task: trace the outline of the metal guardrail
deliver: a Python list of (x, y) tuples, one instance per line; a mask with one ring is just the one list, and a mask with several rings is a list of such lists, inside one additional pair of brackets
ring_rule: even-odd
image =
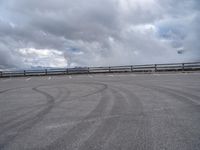
[(99, 73), (111, 73), (130, 72), (157, 72), (176, 71), (200, 71), (200, 62), (194, 62), (192, 63), (181, 63), (161, 64), (155, 64), (141, 65), (121, 66), (100, 67), (87, 67), (71, 68), (43, 69), (37, 70), (33, 70), (13, 71), (0, 71), (0, 77), (7, 77), (34, 76), (56, 75), (61, 75), (80, 74)]

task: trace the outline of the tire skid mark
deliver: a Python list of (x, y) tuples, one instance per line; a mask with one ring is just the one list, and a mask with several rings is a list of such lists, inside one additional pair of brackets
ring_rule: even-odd
[[(18, 87), (7, 89), (0, 91), (0, 95), (1, 94), (15, 90), (22, 89), (29, 88), (29, 86), (25, 86), (21, 87)], [(46, 84), (44, 85), (39, 85), (38, 87), (50, 86), (50, 84)], [(61, 85), (62, 85), (62, 84), (61, 83)]]
[(200, 102), (199, 102), (195, 100), (200, 100), (200, 96), (196, 95), (194, 95), (190, 93), (183, 91), (178, 90), (173, 88), (173, 89), (169, 87), (162, 87), (160, 88), (164, 88), (175, 93), (178, 93), (190, 99), (190, 100), (198, 105), (200, 105)]
[[(165, 123), (165, 128), (169, 128), (170, 132), (167, 134), (170, 134), (171, 138), (168, 139), (171, 140), (175, 138), (175, 139), (179, 139), (180, 145), (182, 144), (186, 149), (190, 149), (190, 146), (182, 141), (185, 141), (185, 139), (190, 139), (193, 135), (190, 130), (190, 127), (186, 126), (180, 122), (180, 120), (176, 118), (180, 118), (179, 117), (176, 113), (176, 111), (174, 110), (163, 109), (163, 113), (167, 114), (168, 115), (164, 115), (167, 117)], [(176, 99), (176, 100), (180, 100), (190, 105), (191, 105), (190, 100), (188, 102), (188, 99), (181, 95), (180, 96), (181, 91), (173, 91), (174, 90), (167, 88), (158, 86), (154, 86), (148, 87), (150, 86), (139, 85), (142, 87), (147, 88), (153, 91), (154, 92), (160, 92), (164, 94), (170, 95)], [(173, 149), (173, 147), (168, 147), (169, 149)], [(173, 130), (177, 131), (175, 132), (176, 134), (173, 133)], [(193, 105), (193, 103), (192, 102), (192, 106), (195, 106), (197, 105)], [(172, 144), (175, 141), (171, 141)], [(178, 95), (177, 92), (180, 93)], [(177, 140), (176, 142), (178, 142)], [(165, 142), (166, 144), (166, 141)]]
[[(99, 92), (101, 95), (101, 97), (98, 103), (94, 109), (77, 124), (74, 126), (63, 136), (57, 139), (49, 145), (41, 149), (63, 149), (63, 148), (67, 150), (69, 149), (69, 150), (77, 148), (80, 144), (81, 143), (85, 141), (88, 137), (88, 135), (92, 134), (94, 132), (101, 122), (101, 120), (99, 121), (93, 120), (95, 121), (86, 121), (99, 115), (102, 116), (109, 114), (108, 109), (105, 107), (108, 107), (110, 102), (110, 97), (107, 92), (108, 92), (108, 88), (106, 84), (104, 84), (104, 88), (99, 91)], [(97, 94), (97, 92), (94, 92), (94, 94)], [(112, 103), (111, 106), (112, 108)]]
[[(118, 127), (114, 133), (111, 136), (109, 141), (108, 139), (105, 145), (105, 149), (118, 149), (120, 148), (125, 150), (134, 149), (151, 149), (153, 141), (152, 141), (151, 137), (152, 137), (150, 121), (149, 117), (145, 112), (144, 114), (143, 105), (140, 98), (136, 95), (135, 96), (134, 91), (129, 90), (132, 88), (126, 88), (123, 86), (114, 86), (118, 88), (118, 92), (122, 95), (127, 102), (125, 111), (126, 109), (126, 114), (123, 115), (120, 120)], [(134, 142), (134, 141), (138, 141), (139, 142)], [(136, 127), (137, 124), (137, 129)], [(123, 141), (122, 143), (120, 142)], [(118, 144), (121, 143), (120, 145)]]
[[(129, 105), (127, 102), (127, 100), (126, 93), (121, 92), (121, 89), (111, 88), (110, 87), (113, 97), (114, 95), (114, 106), (113, 106), (111, 111), (109, 114), (111, 117), (104, 118), (98, 126), (98, 128), (89, 136), (87, 140), (80, 145), (80, 147), (76, 147), (76, 148), (71, 147), (68, 149), (81, 149), (79, 150), (86, 149), (103, 149), (111, 136), (112, 135), (116, 133), (114, 132), (118, 132), (118, 127), (122, 122), (123, 124), (123, 117), (125, 117), (128, 115), (132, 116), (130, 115), (132, 114), (128, 114), (127, 111), (126, 111)], [(147, 138), (149, 134), (149, 131), (146, 127), (146, 117), (144, 120), (144, 116), (139, 116), (141, 117), (140, 122), (142, 123), (140, 123), (142, 127), (138, 132), (138, 134), (139, 136), (142, 132), (144, 135), (144, 132), (146, 136), (141, 136), (141, 138), (143, 137)], [(138, 114), (141, 115), (140, 113), (136, 113), (138, 117)], [(145, 122), (145, 125), (142, 124), (144, 124)], [(150, 144), (145, 144), (148, 145)]]
[(1, 129), (0, 134), (7, 132), (10, 130), (16, 129), (16, 133), (15, 131), (14, 135), (8, 135), (3, 142), (0, 143), (0, 149), (4, 149), (10, 143), (18, 136), (23, 133), (29, 129), (30, 129), (36, 124), (43, 119), (44, 116), (49, 113), (51, 109), (52, 109), (55, 103), (55, 101), (54, 97), (43, 91), (38, 89), (39, 87), (40, 86), (33, 88), (31, 88), (35, 91), (45, 96), (47, 100), (47, 106), (46, 106), (38, 113), (33, 117), (31, 117), (25, 120), (20, 121), (12, 125), (8, 126), (2, 130)]
[(118, 87), (120, 86), (115, 86), (124, 97), (127, 103), (128, 111), (134, 115), (137, 115), (143, 113), (143, 105), (140, 99), (137, 95), (134, 94), (134, 91), (129, 90), (132, 88), (125, 88), (124, 86), (122, 87), (123, 86)]
[(5, 121), (0, 123), (1, 128), (5, 126), (8, 126), (10, 124), (14, 124), (19, 120), (22, 118), (24, 118), (30, 114), (40, 109), (41, 108), (32, 108), (32, 109), (19, 115), (13, 117), (8, 120)]
[[(166, 114), (165, 115), (164, 124), (165, 128), (169, 130), (170, 132), (168, 132), (168, 136), (172, 137), (170, 138), (165, 139), (166, 142), (162, 144), (164, 148), (165, 146), (165, 144), (169, 142), (171, 140), (176, 136), (179, 136), (179, 135), (175, 134), (172, 132), (170, 131), (172, 131), (174, 130), (173, 125), (174, 127), (179, 126), (181, 125), (178, 125), (178, 121), (177, 121), (175, 112), (170, 109), (168, 109), (164, 107), (163, 106), (162, 113)], [(160, 87), (159, 89), (157, 89), (152, 86), (151, 87), (144, 85), (146, 86), (142, 85), (137, 85), (143, 88), (149, 89), (151, 92), (149, 93), (154, 94), (155, 92), (162, 92), (160, 93), (166, 94), (165, 91), (160, 91)], [(161, 148), (155, 148), (155, 147), (159, 145), (155, 144), (154, 143), (154, 147), (153, 149), (164, 149), (160, 147)], [(181, 137), (183, 132), (181, 132), (177, 134), (180, 134), (180, 138)], [(152, 123), (156, 122), (155, 121), (154, 118)], [(167, 106), (167, 104), (170, 102), (165, 102)], [(151, 115), (155, 114), (155, 112), (153, 113), (151, 113)], [(155, 141), (158, 141), (158, 139), (155, 139)], [(169, 149), (171, 149), (170, 146)], [(163, 134), (162, 131), (161, 133)], [(164, 137), (159, 137), (162, 138)], [(164, 134), (163, 136), (165, 136)], [(160, 119), (159, 120), (160, 122)]]
[[(47, 100), (47, 104), (44, 104), (45, 107), (37, 114), (36, 115), (36, 116), (29, 118), (25, 120), (19, 121), (13, 124), (12, 125), (13, 121), (15, 120), (12, 120), (12, 122), (6, 122), (8, 123), (12, 123), (7, 126), (1, 131), (0, 130), (0, 134), (7, 132), (11, 128), (13, 129), (17, 127), (18, 128), (22, 129), (27, 128), (28, 129), (33, 128), (29, 125), (33, 125), (37, 123), (37, 122), (42, 120), (42, 117), (46, 115), (54, 106), (56, 103), (56, 105), (63, 102), (66, 98), (67, 100), (68, 95), (70, 95), (70, 93), (71, 92), (67, 91), (67, 97), (64, 98), (64, 96), (59, 102), (55, 102), (54, 97), (43, 91), (38, 89), (40, 87), (45, 87), (45, 85), (40, 85), (42, 86), (39, 86), (31, 89), (45, 96)], [(93, 94), (91, 94), (86, 95), (89, 96)], [(95, 92), (95, 93), (96, 94), (98, 91)], [(20, 131), (22, 130), (16, 129)], [(40, 109), (42, 108), (37, 108)], [(17, 117), (16, 120), (18, 119)], [(66, 89), (65, 87), (64, 89)], [(60, 95), (59, 93), (58, 95)], [(43, 106), (42, 104), (41, 106)], [(28, 113), (27, 114), (28, 116)], [(31, 123), (28, 123), (29, 122)], [(20, 127), (21, 125), (21, 128)], [(25, 126), (27, 127), (24, 127)], [(31, 127), (28, 127), (29, 126)]]
[(2, 113), (6, 113), (17, 112), (19, 110), (23, 109), (24, 107), (30, 109), (37, 107), (41, 107), (47, 105), (45, 104), (36, 104), (38, 105), (29, 106), (25, 106), (12, 109), (7, 109), (3, 111), (0, 112)]
[[(111, 136), (115, 136), (115, 135), (119, 130), (120, 123), (121, 124), (123, 124), (124, 120), (124, 116), (126, 119), (127, 115), (129, 117), (133, 115), (135, 116), (133, 117), (138, 117), (138, 115), (141, 116), (141, 114), (142, 113), (138, 112), (134, 114), (130, 113), (128, 107), (130, 106), (128, 97), (126, 92), (122, 91), (122, 89), (120, 88), (113, 87), (112, 92), (115, 96), (115, 103), (110, 114), (112, 116), (116, 116), (114, 117), (105, 119), (105, 120), (92, 136), (84, 143), (83, 144), (79, 149), (104, 149), (109, 142), (109, 138), (110, 140)], [(142, 131), (145, 129), (143, 128), (142, 127), (140, 131)], [(142, 125), (144, 122), (141, 123), (141, 124)], [(119, 136), (124, 136), (122, 135), (121, 135)]]
[[(60, 98), (61, 100), (57, 102), (56, 101), (56, 106), (57, 106), (61, 103), (63, 102), (70, 97), (71, 93), (71, 91), (66, 87), (58, 87), (59, 90), (63, 92), (60, 93), (64, 93), (65, 91), (65, 94)], [(64, 92), (63, 90), (64, 88)]]
[[(29, 106), (24, 106), (24, 107), (32, 109), (33, 109), (35, 110), (31, 110), (20, 115), (14, 117), (4, 122), (0, 123), (0, 125), (1, 127), (7, 125), (11, 123), (12, 124), (14, 124), (5, 128), (10, 128), (15, 126), (19, 126), (21, 122), (23, 125), (24, 121), (19, 121), (15, 123), (12, 122), (14, 122), (21, 119), (23, 117), (27, 116), (33, 112), (37, 110), (41, 109), (42, 106), (46, 106), (46, 104), (37, 104), (39, 105)], [(6, 112), (9, 111), (9, 112), (11, 111), (15, 112), (22, 109), (23, 107), (14, 109), (4, 111)], [(40, 108), (35, 108), (35, 107), (39, 107)], [(5, 129), (4, 130), (5, 132)]]
[[(30, 118), (34, 120), (34, 119), (38, 120), (40, 118), (44, 115), (48, 113), (55, 104), (54, 98), (50, 95), (45, 92), (38, 89), (38, 86), (37, 88), (33, 88), (34, 91), (35, 89), (35, 91), (44, 95), (45, 95), (45, 96), (47, 99), (48, 100), (47, 105), (49, 107), (47, 107), (38, 114), (35, 118)], [(103, 89), (102, 87), (101, 89), (89, 94), (85, 95), (86, 96), (90, 96), (96, 94), (100, 92), (101, 94), (107, 87), (107, 85), (102, 84), (100, 85), (103, 85)], [(30, 124), (33, 124), (34, 121), (31, 121), (31, 123), (27, 125), (26, 126), (25, 128), (30, 129), (30, 127), (31, 129)], [(89, 114), (85, 119), (87, 119), (91, 117)], [(101, 106), (103, 103), (103, 105), (107, 104), (104, 102), (102, 102)], [(96, 109), (97, 113), (99, 111), (97, 111), (99, 107), (97, 107)], [(93, 117), (93, 114), (95, 114), (93, 111), (91, 114)], [(25, 130), (24, 129), (24, 126), (23, 125), (21, 129)], [(88, 125), (85, 126), (88, 127)]]
[(151, 86), (151, 88), (160, 92), (165, 93), (172, 96), (172, 97), (177, 98), (175, 99), (183, 102), (189, 105), (194, 107), (195, 108), (199, 110), (200, 106), (200, 104), (192, 99), (197, 98), (199, 97), (192, 95), (188, 93), (182, 92), (177, 90), (171, 89), (165, 87), (155, 86)]
[[(100, 101), (97, 106), (95, 107), (95, 109), (94, 109), (85, 117), (84, 120), (90, 119), (95, 117), (102, 117), (102, 116), (108, 115), (113, 106), (113, 101), (111, 101), (112, 99), (111, 98), (112, 95), (110, 96), (107, 92), (109, 91), (109, 89), (107, 89), (107, 85), (106, 88), (104, 90), (103, 91), (102, 90), (100, 91), (101, 92), (101, 98)], [(111, 107), (108, 107), (110, 103), (111, 104)], [(106, 89), (108, 90), (108, 91), (104, 91), (104, 90), (106, 90)], [(104, 96), (103, 94), (105, 94)], [(110, 98), (110, 99), (107, 99)]]
[[(19, 121), (12, 125), (5, 127), (1, 132), (0, 130), (0, 134), (1, 134), (7, 131), (12, 128), (12, 129), (16, 127), (18, 127), (26, 123), (27, 120), (27, 122), (33, 119), (31, 116), (30, 118), (29, 118), (25, 120)], [(36, 117), (39, 115), (34, 116)], [(44, 110), (40, 111), (43, 112), (43, 111)], [(46, 105), (45, 106), (46, 108)], [(39, 113), (40, 115), (40, 112)], [(27, 113), (27, 115), (28, 115), (28, 114)]]
[(200, 93), (200, 89), (189, 87), (185, 87), (189, 90), (192, 90)]
[[(199, 100), (200, 98), (200, 94), (199, 96), (197, 95), (192, 94), (187, 91), (193, 91), (200, 92), (200, 89), (197, 89), (197, 87), (192, 87), (185, 85), (181, 85), (177, 86), (177, 88), (176, 87), (175, 89), (172, 84), (165, 84), (165, 86), (155, 86), (153, 87), (161, 88), (165, 88), (172, 91), (179, 93), (186, 96), (187, 98), (189, 96), (190, 97), (194, 99), (195, 99)], [(181, 88), (181, 91), (180, 89), (176, 89), (179, 88)], [(172, 86), (173, 88), (171, 88)]]
[[(12, 125), (13, 123), (14, 122), (21, 119), (22, 117), (26, 117), (27, 116), (33, 112), (37, 110), (41, 109), (42, 106), (46, 106), (46, 104), (37, 104), (39, 105), (29, 106), (25, 107), (28, 108), (33, 109), (35, 110), (31, 110), (20, 115), (14, 117), (4, 122), (0, 123), (0, 125), (1, 127), (7, 125), (11, 123)], [(62, 96), (63, 90), (62, 92), (60, 87), (58, 87), (59, 91), (57, 95), (55, 96), (59, 98), (60, 96), (61, 94)], [(17, 111), (23, 108), (18, 108), (11, 111)], [(66, 95), (68, 96), (69, 94), (68, 90)], [(56, 103), (61, 103), (62, 101), (62, 100), (58, 102)], [(35, 108), (35, 107), (39, 107), (40, 108)], [(64, 89), (66, 89), (65, 87)]]
[(101, 93), (103, 91), (108, 88), (106, 84), (99, 84), (97, 85), (102, 85), (103, 87), (99, 89), (98, 89), (92, 93), (87, 94), (82, 96), (82, 97), (86, 97), (97, 94), (97, 93)]
[[(56, 107), (60, 108), (61, 109), (67, 109), (65, 108), (64, 108), (61, 106), (58, 105), (61, 104), (63, 102), (79, 101), (83, 99), (80, 98), (84, 98), (92, 96), (102, 92), (106, 89), (107, 89), (107, 85), (106, 84), (98, 83), (98, 85), (102, 85), (102, 88), (96, 88), (98, 89), (88, 94), (81, 96), (70, 97), (71, 95), (71, 91), (69, 90), (67, 90), (67, 97), (62, 97), (62, 99), (58, 102), (56, 102)], [(84, 83), (80, 83), (80, 84), (84, 84), (93, 85), (95, 84), (85, 82)], [(62, 88), (69, 89), (65, 87), (60, 87), (58, 88)], [(77, 85), (79, 83), (74, 83)]]
[[(15, 112), (24, 108), (25, 107), (26, 108), (35, 109), (30, 111), (29, 111), (21, 115), (15, 116), (12, 118), (4, 122), (0, 123), (1, 128), (3, 126), (1, 125), (6, 125), (10, 123), (14, 123), (12, 122), (19, 120), (23, 117), (27, 116), (33, 112), (37, 110), (41, 109), (42, 106), (46, 106), (48, 104), (37, 104), (39, 105), (27, 106), (26, 106), (14, 109), (6, 110), (3, 112)], [(58, 94), (56, 97), (60, 97), (58, 96), (61, 95), (62, 92), (60, 90)], [(67, 92), (68, 94), (68, 91)], [(38, 108), (35, 108), (36, 107)]]
[(55, 101), (54, 97), (47, 93), (41, 90), (39, 90), (39, 87), (34, 87), (36, 88), (31, 88), (38, 93), (39, 93), (45, 96), (47, 100), (47, 104), (54, 104), (55, 102)]
[(111, 90), (111, 92), (114, 98), (114, 104), (109, 114), (111, 116), (116, 116), (114, 117), (106, 118), (103, 120), (102, 120), (100, 124), (93, 134), (83, 143), (82, 144), (78, 149), (103, 149), (104, 145), (109, 138), (112, 133), (115, 132), (116, 129), (119, 123), (121, 118), (124, 114), (125, 106), (124, 102), (126, 103), (124, 100), (123, 94), (122, 96), (119, 92), (119, 91), (112, 87)]
[(7, 90), (0, 91), (0, 94), (7, 92), (11, 90), (14, 90), (12, 89), (5, 89)]
[[(53, 107), (61, 103), (67, 99), (70, 94), (70, 91), (67, 90), (67, 97), (62, 97), (60, 101), (56, 102), (55, 103), (54, 97), (43, 91), (38, 88), (40, 87), (44, 87), (47, 85), (42, 85), (31, 89), (45, 96), (47, 100), (47, 104), (44, 105), (48, 105), (34, 117), (29, 119), (27, 119), (24, 121), (20, 121), (15, 124), (12, 125), (6, 128), (14, 128), (16, 126), (21, 126), (20, 129), (16, 129), (18, 130), (14, 136), (10, 137), (4, 141), (11, 141), (12, 138), (13, 140), (18, 136), (18, 132), (20, 135), (20, 133), (32, 128), (33, 125), (37, 123), (42, 120), (43, 117), (50, 112)], [(83, 96), (85, 97), (93, 95), (98, 93), (99, 92), (100, 92), (106, 88), (108, 88), (105, 86), (99, 90), (96, 91), (92, 93)], [(0, 149), (8, 145), (11, 142), (5, 143), (7, 142), (3, 142), (6, 144), (0, 145)], [(60, 87), (56, 87), (59, 88), (60, 92), (62, 91)], [(2, 131), (5, 132), (9, 130), (10, 129)], [(26, 123), (29, 121), (30, 121), (30, 123)], [(64, 89), (67, 89), (65, 86)], [(34, 124), (34, 120), (36, 121)], [(99, 84), (102, 85), (104, 84)], [(58, 95), (60, 95), (59, 93)], [(32, 126), (30, 126), (31, 124)], [(21, 129), (23, 130), (20, 130)]]
[(5, 94), (3, 93), (9, 92), (15, 90), (29, 88), (25, 86), (23, 87), (17, 87), (4, 90), (0, 91), (0, 94)]
[(99, 85), (103, 86), (100, 88), (96, 88), (96, 90), (84, 95), (75, 97), (71, 97), (71, 99), (67, 101), (71, 101), (74, 100), (72, 101), (76, 100), (80, 100), (78, 99), (83, 98), (91, 96), (102, 92), (106, 89), (108, 88), (106, 84), (100, 83), (91, 83), (85, 82), (81, 82), (79, 83), (73, 83), (76, 85), (82, 84), (93, 85)]

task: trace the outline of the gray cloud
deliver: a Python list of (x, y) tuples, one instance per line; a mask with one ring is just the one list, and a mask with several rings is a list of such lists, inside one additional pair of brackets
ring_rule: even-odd
[[(53, 66), (63, 67), (72, 66), (90, 66), (113, 65), (118, 65), (152, 63), (180, 62), (187, 61), (200, 61), (200, 45), (198, 41), (200, 38), (200, 29), (199, 25), (200, 21), (199, 12), (199, 0), (177, 0), (165, 0), (161, 1), (155, 0), (88, 0), (84, 1), (78, 0), (48, 0), (44, 1), (34, 0), (0, 0), (0, 68), (28, 68), (40, 65), (49, 65), (45, 61), (49, 62)], [(180, 55), (177, 52), (178, 49), (183, 49), (184, 53)], [(45, 58), (39, 56), (43, 50)], [(52, 59), (54, 53), (56, 59)], [(60, 62), (66, 62), (67, 64), (59, 63)]]

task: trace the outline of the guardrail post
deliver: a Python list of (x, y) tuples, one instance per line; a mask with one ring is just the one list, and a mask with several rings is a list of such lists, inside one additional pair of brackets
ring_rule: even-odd
[(157, 72), (157, 64), (155, 64), (155, 72)]
[(47, 75), (47, 69), (45, 69), (45, 75)]
[(186, 70), (185, 69), (185, 65), (186, 64), (182, 63), (182, 71)]
[(131, 72), (133, 72), (133, 66), (131, 66)]
[(88, 66), (88, 73), (90, 73), (90, 68)]
[(66, 74), (70, 73), (69, 72), (68, 67), (66, 70)]
[(0, 77), (3, 77), (3, 72), (1, 70), (0, 74)]
[(111, 72), (111, 67), (109, 67), (109, 72)]
[(26, 76), (26, 70), (24, 70), (24, 76)]

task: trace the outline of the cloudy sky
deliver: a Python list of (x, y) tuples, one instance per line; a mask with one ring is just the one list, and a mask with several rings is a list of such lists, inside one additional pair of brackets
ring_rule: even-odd
[(138, 64), (159, 63), (182, 62), (187, 62), (200, 61), (200, 0), (0, 0), (0, 69), (16, 69), (42, 67), (63, 67), (86, 66), (99, 66), (122, 65)]

